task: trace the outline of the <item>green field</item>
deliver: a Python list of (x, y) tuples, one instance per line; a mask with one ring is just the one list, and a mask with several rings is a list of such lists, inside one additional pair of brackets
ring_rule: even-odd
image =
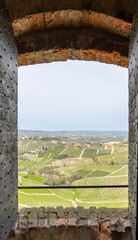
[[(36, 190), (38, 189), (32, 190), (19, 190), (19, 206), (20, 208), (24, 206), (26, 207), (47, 206), (45, 207), (52, 206), (56, 207), (60, 205), (66, 207), (73, 206), (71, 207), (79, 206), (83, 206), (87, 208), (91, 206), (101, 207), (99, 206), (108, 207), (128, 207), (128, 200), (127, 202), (128, 195), (128, 188), (113, 188), (111, 189), (74, 189), (72, 190), (64, 189), (44, 190), (46, 189)], [(105, 177), (93, 177), (87, 178), (80, 180), (75, 181), (72, 185), (81, 185), (79, 186), (88, 185), (107, 185), (114, 184), (112, 185), (121, 184), (127, 184), (128, 180), (128, 176), (107, 176)], [(35, 177), (31, 175), (27, 175), (27, 178), (22, 175), (22, 184), (28, 186), (28, 185), (32, 186), (36, 186), (43, 185), (42, 183), (43, 179), (36, 176)]]
[(92, 158), (97, 156), (97, 148), (89, 148), (91, 149), (87, 148), (89, 149), (85, 149), (83, 153), (83, 156), (81, 157), (86, 158)]
[[(24, 186), (69, 185), (81, 186), (88, 185), (111, 185), (128, 184), (128, 145), (123, 142), (119, 143), (101, 144), (94, 144), (89, 138), (87, 141), (90, 146), (86, 147), (82, 138), (75, 140), (62, 138), (58, 137), (58, 141), (54, 136), (54, 140), (50, 138), (44, 138), (44, 140), (38, 138), (23, 139), (19, 139), (19, 185)], [(26, 207), (32, 207), (47, 206), (54, 207), (58, 206), (69, 207), (74, 207), (81, 206), (88, 208), (92, 206), (101, 207), (128, 207), (128, 188), (115, 188), (109, 189), (105, 188), (91, 189), (79, 189), (57, 189), (25, 190), (19, 189), (19, 208)], [(79, 140), (80, 146), (76, 145)]]

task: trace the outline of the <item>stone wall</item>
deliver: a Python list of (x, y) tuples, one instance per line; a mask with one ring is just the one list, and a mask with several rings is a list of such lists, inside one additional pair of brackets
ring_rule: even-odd
[(132, 30), (131, 40), (130, 44), (129, 61), (129, 210), (131, 221), (134, 239), (134, 240), (138, 239), (138, 186), (138, 135), (138, 0), (137, 2), (136, 11), (133, 19)]
[(94, 206), (89, 209), (84, 209), (83, 207), (71, 208), (67, 208), (63, 209), (63, 207), (52, 208), (48, 208), (40, 207), (42, 208), (21, 209), (18, 219), (14, 227), (9, 234), (6, 240), (132, 240), (132, 236), (131, 232), (130, 223), (128, 217), (128, 209), (110, 209), (104, 208), (96, 209)]
[(18, 185), (17, 170), (18, 166), (17, 161), (17, 50), (14, 41), (12, 33), (12, 28), (6, 10), (4, 6), (3, 1), (0, 1), (0, 240), (3, 240), (14, 224), (16, 220), (18, 212), (18, 206), (17, 197)]

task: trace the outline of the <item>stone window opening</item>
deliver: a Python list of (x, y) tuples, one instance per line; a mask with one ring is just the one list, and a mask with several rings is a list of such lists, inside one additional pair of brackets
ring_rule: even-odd
[[(107, 0), (102, 2), (95, 0), (86, 2), (77, 0), (68, 2), (61, 2), (57, 5), (52, 1), (47, 0), (42, 2), (32, 0), (24, 2), (16, 0), (11, 4), (11, 0), (0, 1), (0, 148), (0, 169), (1, 167), (0, 179), (0, 239), (4, 240), (10, 231), (9, 239), (25, 239), (26, 237), (30, 239), (38, 239), (46, 237), (48, 239), (54, 239), (58, 237), (65, 239), (83, 239), (87, 238), (93, 240), (104, 239), (123, 239), (132, 238), (130, 228), (130, 224), (134, 240), (138, 239), (137, 230), (137, 157), (137, 99), (138, 92), (137, 81), (137, 69), (138, 61), (137, 54), (138, 30), (137, 26), (138, 10), (138, 6), (136, 2), (131, 0), (130, 4), (121, 0), (119, 6), (117, 0), (112, 4), (107, 4)], [(36, 212), (33, 208), (30, 214), (27, 210), (18, 214), (18, 198), (17, 194), (18, 188), (17, 159), (17, 66), (61, 60), (64, 61), (68, 59), (92, 60), (109, 63), (113, 63), (122, 66), (129, 67), (129, 213), (130, 223), (128, 218), (117, 220), (111, 209), (113, 218), (107, 223), (103, 224), (103, 219), (105, 215), (98, 212), (97, 214), (102, 216), (100, 222), (90, 217), (89, 213), (78, 208), (77, 217), (72, 211), (70, 217), (65, 217), (68, 213), (67, 211), (59, 218), (56, 212), (56, 219), (54, 209), (40, 209)], [(18, 216), (19, 217), (14, 228), (12, 228)], [(94, 217), (94, 209), (91, 209), (92, 215)], [(100, 210), (104, 213), (104, 209)], [(124, 216), (122, 212), (120, 216)], [(62, 211), (61, 208), (59, 215)]]
[[(62, 95), (62, 91), (64, 92), (66, 92), (66, 85), (67, 85), (68, 90), (71, 88), (72, 84), (73, 81), (67, 85), (66, 81), (68, 81), (68, 80), (64, 80), (65, 87), (64, 85), (62, 89), (61, 92), (59, 92), (60, 90), (56, 86), (55, 87), (53, 87), (53, 90), (51, 90), (51, 87), (53, 83), (53, 86), (54, 86), (54, 82), (56, 85), (57, 79), (54, 80), (52, 80), (52, 77), (50, 77), (51, 80), (49, 80), (51, 83), (49, 92), (50, 91), (51, 98), (47, 102), (49, 102), (49, 104), (47, 103), (49, 106), (50, 102), (52, 102), (53, 97), (52, 97), (52, 91), (57, 91), (58, 92), (57, 99), (57, 112), (61, 112), (61, 109), (60, 108), (58, 109), (59, 104), (60, 105), (61, 99), (60, 102), (58, 102), (58, 96), (61, 96)], [(107, 187), (105, 190), (106, 191), (108, 192), (109, 195), (109, 192), (114, 191), (112, 190), (112, 185), (115, 185), (116, 188), (116, 192), (119, 191), (127, 191), (127, 181), (120, 182), (116, 181), (114, 183), (112, 183), (112, 180), (111, 183), (109, 182), (108, 184), (105, 178), (105, 181), (100, 184), (101, 186), (102, 187), (103, 184), (103, 187)], [(60, 188), (61, 185), (61, 188), (64, 188), (64, 189), (60, 190), (64, 192), (69, 192), (69, 189), (73, 190), (72, 183), (67, 184), (67, 186), (66, 186), (66, 179), (65, 182), (61, 184), (61, 183), (58, 184), (57, 181), (56, 184), (54, 184), (54, 187), (52, 182), (48, 182), (46, 185), (48, 185), (48, 186), (45, 186), (42, 184), (42, 187), (45, 187), (45, 190), (46, 190), (45, 195), (48, 189), (57, 189)], [(54, 67), (55, 66), (55, 69), (59, 69), (60, 68), (60, 70), (57, 72), (56, 78), (60, 78), (60, 72), (62, 70), (62, 68), (65, 68), (66, 65), (67, 63), (65, 63), (63, 64), (63, 67), (61, 63), (58, 63), (57, 65), (51, 65), (51, 67), (41, 66), (38, 65), (37, 69), (40, 69), (36, 71), (42, 71), (44, 73), (44, 69), (46, 68), (46, 71), (44, 75), (46, 75), (46, 72), (49, 71), (51, 72), (51, 69), (53, 69)], [(39, 82), (36, 76), (36, 79), (35, 78), (33, 78), (33, 82), (28, 85), (29, 86), (34, 83), (35, 89), (38, 89), (39, 87), (38, 85), (43, 86), (45, 80), (47, 82), (46, 85), (47, 87), (48, 88), (47, 91), (48, 91), (49, 88), (48, 83), (48, 80), (46, 78)], [(67, 68), (66, 71), (68, 71), (68, 67), (70, 69), (72, 66), (74, 69), (76, 69), (75, 71), (78, 71), (80, 66), (82, 69), (84, 63), (83, 62), (77, 62), (77, 63), (74, 62), (74, 65), (69, 65), (69, 64), (73, 64), (73, 62), (68, 62)], [(31, 184), (31, 186), (26, 187), (26, 189), (28, 188), (28, 189), (32, 186), (32, 189), (34, 189), (34, 191), (38, 191), (38, 193), (44, 190), (39, 190), (41, 188), (41, 184), (38, 184), (38, 189), (37, 186), (33, 186), (33, 184)], [(23, 88), (25, 92), (25, 89), (27, 89), (27, 85), (25, 85), (25, 84), (28, 84), (27, 78), (26, 79), (24, 79), (19, 75), (21, 79), (18, 80), (23, 82), (24, 81), (26, 82), (23, 86), (20, 86), (20, 89)], [(90, 198), (89, 202), (93, 202), (93, 197), (95, 195), (95, 189), (93, 188), (91, 190), (87, 190), (87, 188), (86, 188), (86, 191), (90, 191), (90, 193), (92, 197)], [(26, 184), (23, 183), (23, 182), (21, 182), (22, 177), (20, 176), (20, 179), (19, 180), (21, 182), (21, 184), (19, 184), (19, 192), (21, 192), (24, 187)], [(31, 100), (35, 104), (36, 108), (35, 112), (37, 112), (37, 98), (39, 98), (35, 90), (33, 94), (33, 98), (34, 96), (37, 96), (35, 97), (36, 100), (35, 103), (34, 102), (33, 100)], [(75, 94), (69, 91), (70, 93), (68, 95), (69, 98), (73, 98), (75, 102), (75, 98), (77, 98), (79, 102), (80, 95), (78, 96), (76, 95), (74, 99), (72, 94)], [(92, 186), (93, 187), (96, 187), (92, 185), (97, 185), (98, 188), (99, 182), (88, 184), (83, 188), (88, 187), (88, 189)], [(25, 108), (27, 108), (29, 106), (29, 103), (28, 103), (28, 106), (26, 106), (25, 93), (22, 92), (22, 96), (24, 95), (24, 98), (22, 97), (22, 101), (24, 101), (24, 106), (26, 106)], [(49, 112), (49, 109), (47, 110), (48, 106), (46, 105), (41, 104), (40, 105), (42, 109), (46, 108), (46, 112), (48, 111)], [(31, 104), (26, 113), (27, 116), (27, 112), (29, 113), (30, 112), (31, 113), (31, 109), (33, 109), (33, 105)], [(113, 73), (119, 69), (114, 67), (114, 68), (112, 66), (111, 74)], [(42, 120), (49, 124), (49, 116), (47, 115), (47, 118), (44, 118), (45, 120)], [(21, 168), (19, 163), (19, 169), (21, 172), (25, 170), (21, 164)], [(74, 85), (75, 90), (74, 91), (77, 91), (76, 86), (78, 86), (79, 83), (78, 81), (76, 81), (76, 86)], [(53, 172), (55, 169), (54, 163), (51, 163), (51, 168), (53, 169)], [(78, 206), (72, 198), (73, 206)], [(93, 101), (93, 96), (91, 98), (89, 98), (89, 102), (95, 102)], [(32, 68), (32, 70), (29, 70), (31, 75), (31, 71), (33, 73), (33, 69), (35, 69), (35, 66)], [(60, 81), (58, 81), (58, 85), (63, 83), (62, 82), (63, 80)], [(40, 91), (42, 95), (45, 93), (42, 91), (42, 89), (40, 88)], [(30, 91), (29, 90), (27, 90), (27, 94), (33, 90), (30, 88)], [(32, 124), (28, 126), (32, 126), (34, 123), (33, 122), (29, 122), (29, 124)], [(88, 67), (91, 68), (91, 63), (88, 62), (87, 64), (89, 63)], [(25, 205), (27, 206), (27, 204), (21, 202), (21, 206), (24, 204)], [(80, 192), (81, 190), (85, 192), (85, 189), (82, 188), (82, 189), (79, 190)], [(22, 68), (21, 73), (23, 73), (25, 70)], [(108, 89), (108, 80), (107, 83), (104, 83), (104, 85), (106, 84)], [(64, 119), (65, 120), (62, 120), (62, 117), (61, 120), (62, 122), (67, 120), (67, 118)], [(104, 99), (105, 93), (103, 93), (102, 97)], [(34, 152), (32, 154), (36, 154), (36, 156), (40, 153), (36, 153)], [(66, 153), (66, 149), (64, 149), (66, 146), (63, 147), (63, 150), (65, 150), (65, 153)], [(99, 193), (102, 199), (102, 196), (99, 189)], [(33, 115), (35, 119), (34, 110), (33, 110)], [(65, 104), (66, 105), (66, 98), (63, 105)], [(82, 113), (84, 111), (84, 108), (82, 107)], [(26, 140), (24, 139), (24, 141), (27, 141), (27, 136), (25, 136), (26, 137)], [(77, 159), (79, 157), (79, 155), (76, 155)], [(93, 72), (90, 72), (90, 75), (92, 75)], [(73, 78), (73, 75), (70, 76), (70, 78)], [(85, 102), (88, 102), (88, 99), (87, 98)], [(68, 100), (71, 101), (71, 104), (72, 104), (73, 100)], [(31, 118), (31, 114), (29, 115), (29, 118)], [(40, 122), (39, 118), (36, 119)], [(111, 185), (109, 186), (110, 188), (108, 188), (108, 186), (105, 185)], [(96, 67), (96, 63), (95, 63), (94, 67)], [(101, 64), (99, 64), (99, 68), (100, 68)], [(89, 86), (89, 90), (92, 86)], [(114, 98), (115, 98), (114, 101), (115, 101), (116, 97), (115, 95)], [(68, 110), (67, 110), (65, 115), (67, 114)], [(74, 121), (72, 117), (71, 121)], [(77, 184), (78, 187), (80, 187), (79, 184)], [(84, 200), (79, 199), (83, 202)], [(105, 64), (106, 69), (108, 69)], [(73, 108), (73, 111), (74, 111), (75, 107)], [(36, 173), (31, 173), (36, 175)], [(36, 72), (35, 76), (38, 73)], [(93, 82), (93, 79), (90, 80)], [(83, 87), (84, 91), (86, 90)], [(112, 88), (111, 91), (114, 91)], [(42, 127), (44, 126), (43, 122), (42, 123), (43, 124)], [(22, 134), (23, 138), (25, 137)], [(98, 67), (98, 63), (97, 63), (97, 67)], [(86, 83), (86, 85), (90, 82)], [(19, 106), (21, 106), (20, 102), (19, 103), (20, 105)], [(67, 102), (67, 106), (68, 106), (68, 102)], [(41, 112), (40, 112), (40, 116), (41, 116)], [(55, 124), (59, 124), (59, 122)], [(61, 131), (65, 129), (61, 129)], [(61, 136), (61, 140), (63, 136)], [(69, 154), (68, 157), (70, 157), (71, 158)], [(58, 156), (54, 156), (58, 158)], [(84, 158), (84, 160), (88, 160)], [(29, 179), (28, 179), (28, 183), (29, 183)], [(30, 183), (32, 180), (30, 179)], [(29, 194), (29, 190), (27, 190)], [(61, 197), (63, 197), (61, 193)], [(28, 202), (28, 206), (30, 206)], [(119, 207), (119, 203), (118, 203), (118, 207)], [(60, 64), (61, 64), (61, 67), (60, 67)], [(41, 78), (44, 78), (41, 76)], [(99, 81), (99, 84), (100, 84), (100, 81)], [(87, 89), (87, 86), (85, 87)], [(81, 91), (82, 91), (82, 88), (81, 88)], [(92, 109), (92, 106), (90, 107)], [(75, 120), (75, 122), (78, 122)], [(54, 147), (57, 147), (53, 145)], [(34, 171), (32, 168), (32, 171)], [(41, 177), (42, 177), (42, 174), (41, 174)], [(59, 176), (59, 179), (60, 179), (60, 176)], [(57, 190), (55, 191), (55, 194)], [(45, 196), (47, 198), (48, 196)], [(100, 201), (100, 198), (99, 198), (99, 201)], [(92, 203), (92, 206), (94, 203)], [(101, 202), (101, 205), (103, 207)], [(122, 203), (122, 206), (123, 206), (123, 203)], [(106, 205), (108, 207), (108, 204)], [(70, 74), (68, 73), (67, 75)], [(19, 83), (21, 85), (21, 83)], [(43, 87), (43, 89), (45, 88)], [(98, 89), (96, 91), (98, 91)], [(45, 92), (47, 94), (47, 92)], [(34, 95), (35, 93), (36, 95)], [(54, 111), (54, 109), (52, 111)], [(28, 127), (30, 129), (30, 127)], [(90, 159), (88, 159), (90, 161)], [(122, 188), (124, 186), (124, 188)], [(119, 188), (120, 186), (121, 188)], [(37, 190), (35, 190), (37, 188)], [(91, 204), (89, 204), (91, 206)], [(126, 205), (125, 207), (127, 207)], [(28, 69), (28, 68), (25, 68)], [(74, 77), (77, 78), (74, 76)], [(32, 81), (32, 80), (29, 80)], [(113, 81), (113, 80), (110, 80)], [(40, 123), (41, 126), (41, 123)], [(26, 135), (27, 135), (27, 132)], [(21, 145), (21, 142), (20, 145)], [(67, 151), (68, 154), (68, 151)], [(27, 155), (26, 155), (27, 158)], [(19, 160), (20, 160), (20, 157)], [(43, 164), (42, 167), (43, 167)], [(35, 169), (36, 172), (36, 169)], [(118, 185), (118, 188), (117, 188)], [(75, 190), (75, 187), (74, 187)], [(76, 187), (77, 190), (77, 187)], [(104, 188), (103, 191), (104, 191)], [(86, 200), (85, 201), (87, 202)], [(117, 78), (117, 76), (116, 77)], [(81, 80), (80, 81), (81, 82)], [(97, 87), (97, 85), (96, 86)], [(121, 85), (123, 87), (122, 85)], [(112, 96), (113, 97), (113, 95)], [(97, 152), (96, 153), (97, 154)], [(68, 158), (67, 159), (68, 160)], [(38, 201), (39, 202), (39, 200)]]

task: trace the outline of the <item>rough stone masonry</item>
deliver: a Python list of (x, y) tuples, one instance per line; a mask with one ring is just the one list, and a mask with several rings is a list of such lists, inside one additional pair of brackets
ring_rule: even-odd
[(37, 208), (27, 208), (21, 209), (18, 219), (14, 227), (9, 234), (6, 240), (132, 240), (132, 236), (129, 218), (128, 217), (128, 209), (112, 209), (102, 208), (96, 209), (94, 206), (89, 209), (84, 209), (83, 207), (71, 208), (65, 208), (58, 206), (60, 207), (54, 208), (50, 207), (46, 208), (45, 207)]

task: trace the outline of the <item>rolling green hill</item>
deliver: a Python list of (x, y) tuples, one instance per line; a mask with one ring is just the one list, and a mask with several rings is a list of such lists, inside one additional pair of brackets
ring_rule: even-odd
[[(100, 142), (93, 142), (92, 137), (68, 137), (62, 136), (44, 137), (42, 138), (32, 137), (25, 139), (20, 138), (19, 141), (19, 186), (21, 181), (21, 186), (60, 185), (81, 185), (79, 186), (88, 185), (103, 185), (128, 184), (128, 147), (127, 142), (106, 142), (103, 144)], [(113, 188), (111, 189), (63, 189), (19, 190), (19, 208), (24, 207), (52, 206), (53, 207), (59, 206), (68, 207), (84, 206), (85, 208), (89, 208), (90, 206), (103, 207), (128, 207), (128, 188)]]

